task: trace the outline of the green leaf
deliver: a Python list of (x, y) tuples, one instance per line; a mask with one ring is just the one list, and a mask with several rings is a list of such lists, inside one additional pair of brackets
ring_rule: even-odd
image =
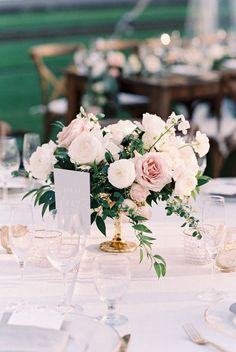
[(157, 260), (161, 261), (165, 266), (166, 264), (166, 262), (162, 256), (158, 255), (154, 255), (153, 257)]
[(98, 213), (94, 212), (91, 214), (91, 223), (92, 225), (95, 220), (97, 215), (97, 214)]
[(207, 183), (208, 183), (211, 178), (207, 176), (203, 175), (198, 177), (198, 182), (197, 187), (199, 187)]
[(159, 263), (161, 270), (161, 275), (164, 276), (166, 275), (166, 265), (162, 264), (164, 263)]
[(104, 221), (102, 217), (98, 215), (96, 218), (96, 224), (98, 228), (101, 232), (102, 234), (106, 236), (106, 226)]
[(139, 216), (134, 216), (133, 215), (132, 220), (136, 222), (142, 221), (146, 221), (148, 219), (142, 216), (137, 215)]
[(151, 233), (153, 232), (144, 225), (142, 224), (136, 224), (132, 226), (134, 227), (133, 228), (136, 230), (142, 232)]
[(99, 113), (97, 115), (96, 113), (96, 118), (99, 120), (103, 119), (105, 116), (105, 114)]
[(156, 273), (159, 279), (161, 276), (161, 267), (159, 263), (155, 262), (154, 264), (154, 268)]
[(110, 151), (106, 151), (105, 154), (105, 158), (106, 160), (109, 164), (114, 162), (114, 158)]
[(143, 259), (144, 254), (142, 249), (140, 247), (140, 254), (139, 263), (141, 263)]

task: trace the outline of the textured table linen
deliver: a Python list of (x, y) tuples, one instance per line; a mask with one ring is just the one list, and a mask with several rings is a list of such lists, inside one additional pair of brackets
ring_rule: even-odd
[[(117, 328), (121, 336), (130, 332), (131, 336), (129, 347), (129, 352), (158, 352), (170, 352), (174, 351), (189, 352), (199, 352), (209, 348), (196, 345), (189, 341), (181, 326), (187, 322), (192, 322), (204, 336), (220, 344), (230, 351), (236, 351), (236, 339), (224, 335), (216, 331), (204, 321), (203, 313), (208, 304), (199, 300), (197, 296), (199, 292), (211, 288), (210, 265), (202, 266), (193, 265), (185, 263), (183, 250), (181, 220), (174, 217), (165, 217), (163, 207), (159, 206), (154, 209), (153, 218), (149, 225), (157, 239), (153, 251), (163, 256), (167, 261), (167, 277), (158, 280), (147, 261), (139, 265), (139, 251), (128, 255), (131, 261), (132, 279), (127, 293), (118, 306), (118, 311), (127, 316), (129, 320), (127, 324)], [(92, 265), (95, 256), (101, 254), (98, 248), (99, 243), (105, 239), (94, 228), (88, 239), (86, 251), (84, 255), (76, 285), (73, 301), (81, 305), (84, 309), (84, 313), (92, 316), (96, 316), (105, 312), (105, 305), (100, 302), (93, 283)], [(40, 268), (28, 265), (25, 272), (24, 296), (27, 300), (41, 304), (56, 304), (62, 296), (63, 288), (60, 274), (53, 268)], [(19, 270), (13, 256), (5, 254), (1, 249), (0, 256), (0, 304), (2, 309), (7, 304), (17, 299), (19, 290)], [(232, 295), (236, 302), (236, 273), (216, 273), (214, 282), (216, 289), (223, 290)], [(231, 200), (227, 205), (229, 226), (236, 226), (236, 203)], [(128, 225), (123, 224), (124, 239), (135, 239)], [(39, 227), (41, 220), (38, 210), (34, 210)], [(110, 231), (112, 232), (112, 226), (108, 226)]]

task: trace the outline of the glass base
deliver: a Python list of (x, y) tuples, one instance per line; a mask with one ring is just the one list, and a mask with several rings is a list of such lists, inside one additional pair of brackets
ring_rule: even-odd
[(226, 295), (225, 292), (221, 291), (218, 291), (214, 289), (211, 290), (198, 293), (198, 298), (203, 301), (211, 303), (220, 301), (220, 300), (224, 299)]
[(107, 242), (102, 242), (100, 245), (100, 249), (103, 251), (111, 253), (123, 253), (132, 252), (136, 250), (138, 246), (137, 245), (137, 244), (133, 242), (113, 241), (105, 241)]
[(122, 315), (113, 315), (111, 316), (105, 315), (103, 316), (98, 316), (96, 319), (108, 325), (113, 326), (117, 326), (122, 325), (128, 322), (128, 318), (126, 316)]

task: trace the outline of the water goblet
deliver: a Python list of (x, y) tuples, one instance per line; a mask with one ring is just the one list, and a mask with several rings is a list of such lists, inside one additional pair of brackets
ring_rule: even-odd
[(8, 195), (8, 180), (10, 176), (11, 178), (11, 173), (19, 168), (20, 164), (20, 156), (15, 137), (0, 137), (0, 174), (2, 175), (3, 187), (3, 199), (6, 200)]
[(57, 226), (59, 233), (60, 239), (56, 242), (54, 241), (48, 244), (47, 252), (46, 256), (52, 266), (62, 273), (64, 285), (64, 297), (62, 302), (58, 304), (57, 309), (63, 314), (71, 313), (75, 308), (77, 312), (81, 310), (81, 307), (77, 306), (76, 307), (72, 306), (71, 301), (75, 282), (69, 285), (68, 282), (68, 274), (72, 272), (75, 281), (77, 275), (74, 275), (73, 270), (77, 270), (81, 259), (80, 240), (80, 235), (82, 224), (81, 226), (80, 216), (78, 213), (70, 214), (64, 214), (57, 212), (55, 216), (57, 217)]
[(30, 205), (26, 204), (18, 203), (20, 204), (13, 204), (10, 209), (10, 215), (9, 238), (9, 242), (11, 250), (20, 268), (21, 278), (20, 280), (21, 284), (21, 292), (20, 305), (23, 301), (23, 292), (22, 292), (24, 281), (24, 273), (25, 265), (29, 256), (31, 248), (34, 232), (34, 221), (33, 217), (32, 208)]
[(205, 247), (209, 255), (212, 260), (211, 272), (212, 286), (212, 290), (204, 292), (200, 294), (200, 298), (207, 301), (215, 301), (223, 298), (224, 294), (223, 292), (218, 292), (214, 287), (214, 282), (216, 270), (216, 259), (220, 252), (224, 249), (224, 245), (226, 232), (225, 224), (226, 220), (225, 207), (225, 202), (223, 197), (219, 196), (210, 195), (205, 197), (203, 204), (202, 211), (202, 240), (204, 241)]
[(23, 163), (24, 169), (29, 173), (30, 187), (31, 189), (32, 183), (32, 176), (30, 172), (30, 159), (32, 154), (36, 151), (37, 147), (41, 145), (40, 138), (39, 134), (35, 133), (26, 133), (24, 134), (23, 143), (23, 155), (22, 153)]
[(24, 134), (23, 143), (23, 164), (26, 171), (29, 172), (29, 164), (31, 155), (36, 151), (37, 147), (41, 145), (40, 138), (39, 134), (35, 133), (26, 133)]
[(98, 319), (107, 324), (113, 326), (121, 325), (128, 321), (127, 316), (116, 314), (116, 304), (124, 295), (127, 290), (130, 280), (130, 267), (128, 258), (119, 254), (109, 254), (105, 255), (100, 255), (95, 259), (94, 274), (94, 278), (95, 286), (101, 301), (105, 302), (107, 306), (107, 312), (104, 316), (99, 316)]

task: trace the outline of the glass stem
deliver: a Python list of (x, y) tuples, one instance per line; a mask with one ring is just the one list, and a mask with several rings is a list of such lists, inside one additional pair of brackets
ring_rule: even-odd
[(216, 268), (215, 263), (215, 259), (213, 259), (211, 267), (211, 290), (214, 291), (215, 289), (214, 285), (215, 283), (215, 274)]
[(3, 199), (5, 202), (8, 198), (8, 189), (7, 185), (8, 187), (7, 177), (4, 173), (3, 176)]
[(112, 301), (113, 302), (108, 302), (107, 307), (107, 315), (108, 319), (113, 319), (114, 315), (115, 317), (116, 311), (116, 307), (114, 302)]
[(24, 297), (23, 293), (24, 283), (24, 262), (22, 261), (19, 262), (20, 270), (20, 301), (23, 301), (23, 297)]
[(68, 293), (67, 277), (67, 274), (65, 273), (63, 273), (63, 280), (64, 286), (64, 290), (63, 305), (67, 306), (70, 305), (70, 301)]

